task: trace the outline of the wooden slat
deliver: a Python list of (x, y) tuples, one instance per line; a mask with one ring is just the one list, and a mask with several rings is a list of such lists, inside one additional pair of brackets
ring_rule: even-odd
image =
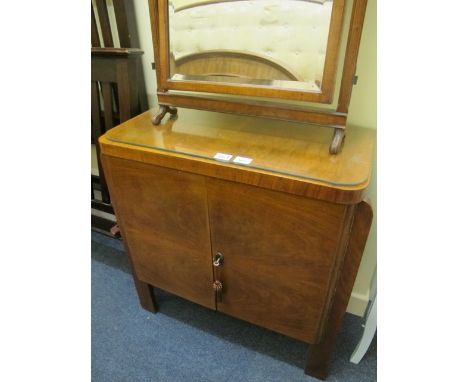
[(97, 147), (98, 138), (103, 132), (101, 125), (100, 112), (100, 107), (99, 90), (97, 82), (91, 82), (91, 105), (92, 127), (92, 135), (95, 141)]
[(100, 47), (100, 43), (98, 31), (96, 21), (95, 16), (92, 5), (91, 6), (91, 37), (92, 47)]
[[(125, 6), (125, 11), (128, 29), (129, 37), (129, 43), (128, 47), (133, 48), (140, 48), (140, 44), (139, 37), (137, 31), (136, 19), (135, 10), (135, 5), (133, 0), (119, 0), (124, 2)], [(142, 62), (141, 64), (140, 62), (138, 70), (138, 88), (139, 108), (139, 112), (142, 112), (148, 110), (148, 103), (144, 79), (142, 74), (143, 70)], [(123, 46), (121, 39), (121, 46)], [(115, 7), (115, 1), (114, 4)]]
[(120, 43), (120, 47), (124, 47), (128, 48), (131, 47), (130, 36), (127, 19), (127, 16), (125, 2), (124, 0), (113, 0), (114, 9), (116, 20), (119, 38)]
[(138, 91), (138, 109), (139, 113), (146, 111), (149, 108), (147, 95), (146, 93), (146, 89), (144, 80), (142, 67), (142, 63), (141, 62), (137, 64), (138, 66), (136, 69), (137, 80), (138, 86), (137, 93)]
[(139, 76), (139, 80), (138, 80), (140, 85), (138, 88), (138, 101), (140, 113), (141, 112), (147, 111), (149, 107), (148, 102), (147, 94), (146, 94), (143, 77), (140, 71)]
[(353, 81), (355, 73), (359, 49), (365, 14), (366, 10), (367, 0), (354, 0), (349, 33), (342, 78), (339, 98), (337, 110), (338, 112), (347, 113), (348, 111), (353, 85)]
[(135, 61), (125, 60), (119, 60), (117, 63), (117, 73), (118, 95), (118, 106), (121, 124), (125, 121), (138, 114), (138, 102), (137, 77), (136, 73), (137, 67)]
[(117, 78), (115, 60), (99, 57), (92, 57), (91, 62), (91, 81), (117, 82)]
[(137, 21), (135, 9), (135, 5), (134, 0), (123, 0), (125, 4), (125, 11), (127, 19), (127, 22), (130, 40), (130, 47), (135, 48), (140, 48), (141, 46), (138, 34)]
[(96, 2), (101, 30), (101, 34), (103, 38), (104, 46), (107, 47), (114, 47), (113, 41), (110, 24), (109, 17), (105, 0), (96, 0)]
[(94, 209), (110, 214), (115, 215), (113, 208), (110, 204), (105, 204), (101, 202), (92, 200), (91, 203), (91, 208)]
[(113, 122), (114, 127), (120, 123), (120, 121), (119, 102), (118, 85), (116, 82), (112, 82), (114, 83), (111, 83), (113, 99), (113, 112), (112, 112), (114, 124)]
[(110, 130), (113, 126), (113, 111), (112, 92), (111, 83), (107, 82), (102, 82), (101, 84), (102, 88), (103, 104), (104, 115), (105, 125), (105, 131)]
[[(131, 116), (129, 100), (130, 94), (130, 87), (128, 75), (128, 71), (124, 68), (122, 63), (117, 69), (117, 77), (118, 95), (119, 101), (118, 106), (120, 117), (120, 122), (122, 123), (130, 118)], [(127, 62), (124, 63), (127, 64)]]
[(91, 180), (92, 184), (98, 184), (99, 182), (99, 176), (95, 175), (91, 175)]
[(112, 227), (116, 225), (116, 222), (111, 220), (106, 219), (102, 217), (91, 214), (91, 229), (94, 231), (104, 234), (108, 236), (114, 237), (111, 233), (110, 231)]
[(96, 151), (98, 162), (98, 166), (100, 177), (102, 200), (106, 203), (110, 202), (109, 196), (100, 158), (100, 145), (98, 141), (99, 136), (103, 133), (101, 123), (100, 110), (99, 91), (97, 82), (91, 82), (91, 102), (92, 124), (92, 133), (94, 140), (96, 143)]
[(141, 55), (145, 52), (139, 49), (129, 48), (117, 48), (113, 47), (107, 48), (101, 48), (97, 47), (95, 48), (91, 48), (91, 53), (92, 57), (103, 56), (101, 57), (117, 56), (124, 57), (136, 55)]

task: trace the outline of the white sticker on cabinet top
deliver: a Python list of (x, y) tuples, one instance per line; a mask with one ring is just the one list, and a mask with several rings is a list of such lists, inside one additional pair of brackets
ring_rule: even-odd
[(230, 160), (232, 157), (232, 155), (223, 153), (216, 153), (218, 154), (214, 155), (214, 159), (222, 161), (230, 161)]
[(233, 159), (233, 163), (243, 164), (247, 165), (251, 163), (253, 159), (251, 158), (246, 157), (236, 156), (234, 160)]

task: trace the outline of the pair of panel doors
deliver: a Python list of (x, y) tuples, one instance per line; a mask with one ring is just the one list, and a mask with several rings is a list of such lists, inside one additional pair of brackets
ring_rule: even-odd
[[(106, 163), (112, 178), (112, 200), (129, 249), (137, 279), (204, 306), (309, 343), (316, 343), (319, 339), (330, 302), (338, 269), (346, 217), (346, 206), (310, 199), (257, 187), (122, 159), (107, 157)], [(222, 283), (222, 301), (218, 301), (212, 285), (216, 279)], [(222, 253), (224, 262), (214, 270), (213, 259), (217, 253)]]

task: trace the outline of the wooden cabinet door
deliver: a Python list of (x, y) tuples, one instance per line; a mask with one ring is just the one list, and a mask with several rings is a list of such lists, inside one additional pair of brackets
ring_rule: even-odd
[(306, 342), (313, 343), (319, 341), (323, 323), (331, 299), (338, 268), (341, 262), (350, 219), (350, 207), (304, 198), (251, 186), (218, 180), (207, 180), (213, 255), (220, 251), (224, 257), (224, 263), (214, 271), (216, 276), (223, 284), (222, 301), (217, 303), (217, 310)]
[(208, 221), (205, 177), (132, 161), (105, 156), (103, 162), (110, 181), (111, 195), (119, 223), (131, 255), (136, 275), (140, 280), (207, 307), (215, 309), (213, 288), (211, 251)]

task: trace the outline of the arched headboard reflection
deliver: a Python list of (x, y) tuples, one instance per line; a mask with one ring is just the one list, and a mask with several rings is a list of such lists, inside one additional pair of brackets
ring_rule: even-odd
[(187, 75), (214, 76), (226, 76), (242, 78), (253, 78), (261, 80), (269, 80), (273, 78), (280, 80), (299, 81), (303, 81), (303, 77), (292, 69), (288, 68), (286, 64), (275, 61), (266, 56), (249, 52), (230, 50), (212, 50), (188, 54), (176, 59), (172, 56), (173, 73), (183, 73)]

